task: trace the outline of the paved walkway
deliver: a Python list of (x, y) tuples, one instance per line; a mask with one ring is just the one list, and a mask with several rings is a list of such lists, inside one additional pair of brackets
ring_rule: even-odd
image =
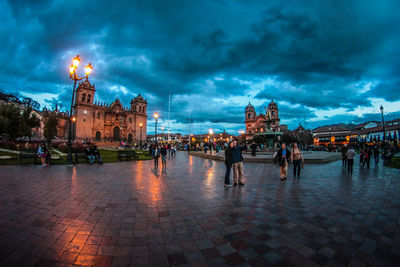
[(60, 165), (42, 169), (38, 166), (0, 166), (0, 266), (16, 265), (23, 266), (67, 266), (71, 264), (105, 266), (166, 266), (171, 265), (194, 266), (221, 266), (237, 264), (241, 266), (339, 266), (349, 264), (353, 266), (394, 266), (400, 262), (400, 170), (379, 166), (361, 170), (356, 166), (353, 177), (349, 177), (343, 172), (339, 162), (305, 166), (302, 180), (294, 182), (290, 177), (286, 182), (279, 182), (277, 166), (270, 164), (245, 163), (246, 186), (239, 188), (223, 188), (224, 163), (191, 156), (180, 151), (175, 159), (168, 160), (168, 168), (153, 169), (153, 161), (127, 162), (88, 166), (84, 163), (74, 167)]

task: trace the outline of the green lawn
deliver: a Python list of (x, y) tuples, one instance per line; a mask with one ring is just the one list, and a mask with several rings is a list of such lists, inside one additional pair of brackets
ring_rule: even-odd
[[(117, 155), (117, 151), (112, 150), (100, 149), (99, 150), (103, 158), (103, 163), (105, 163), (118, 162)], [(12, 156), (12, 159), (4, 160), (0, 160), (0, 165), (17, 165), (18, 163), (19, 154), (17, 154), (6, 152), (0, 151), (0, 156), (5, 156), (7, 155)], [(148, 155), (148, 151), (142, 150), (136, 150), (136, 154), (137, 152), (140, 160), (147, 160), (152, 159), (152, 157)], [(66, 156), (60, 156), (60, 159), (54, 160), (52, 160), (52, 165), (61, 165), (66, 164)], [(21, 164), (33, 164), (35, 160), (31, 159), (23, 159)], [(85, 163), (87, 162), (83, 159), (79, 159), (79, 163)], [(37, 164), (40, 164), (40, 159), (37, 159)], [(54, 153), (52, 154), (58, 156), (58, 154)]]

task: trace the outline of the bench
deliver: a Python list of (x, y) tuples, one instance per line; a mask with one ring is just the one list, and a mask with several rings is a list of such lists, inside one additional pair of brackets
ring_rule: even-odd
[(83, 151), (75, 151), (74, 154), (74, 163), (78, 163), (79, 161), (79, 159), (85, 159), (83, 160), (87, 161), (86, 153)]
[(118, 160), (121, 160), (125, 158), (127, 160), (132, 160), (130, 159), (138, 160), (139, 158), (137, 154), (134, 150), (120, 150), (116, 152), (118, 153), (117, 154)]
[(32, 159), (34, 160), (34, 164), (36, 164), (38, 159), (38, 155), (37, 155), (36, 151), (30, 150), (21, 150), (20, 153), (19, 157), (18, 164), (20, 164), (22, 163), (22, 159)]

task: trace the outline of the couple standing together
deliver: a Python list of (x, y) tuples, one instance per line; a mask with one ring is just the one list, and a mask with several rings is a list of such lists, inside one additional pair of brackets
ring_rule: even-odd
[(297, 143), (294, 143), (293, 148), (291, 151), (287, 148), (285, 143), (282, 143), (281, 147), (278, 151), (275, 156), (275, 160), (278, 162), (280, 169), (280, 175), (281, 181), (283, 181), (287, 179), (287, 171), (289, 162), (293, 162), (294, 176), (295, 179), (296, 177), (300, 179), (300, 172), (302, 167), (303, 169), (304, 165), (304, 159), (301, 151), (298, 147)]
[(226, 167), (225, 182), (224, 181), (225, 186), (229, 187), (233, 186), (230, 183), (230, 178), (229, 180), (231, 168), (233, 167), (234, 186), (243, 186), (244, 184), (242, 180), (243, 178), (243, 160), (242, 151), (247, 149), (247, 147), (238, 145), (236, 140), (232, 140), (228, 145), (228, 146), (225, 151), (225, 163)]

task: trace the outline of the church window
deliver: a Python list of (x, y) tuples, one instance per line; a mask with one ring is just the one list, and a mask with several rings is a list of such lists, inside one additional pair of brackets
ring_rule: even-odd
[(248, 118), (250, 119), (251, 118), (251, 114), (249, 112), (248, 114)]
[(247, 131), (250, 133), (248, 134), (251, 134), (251, 130)]
[(132, 122), (132, 118), (130, 116), (129, 121), (131, 124)]
[(91, 99), (91, 95), (89, 94), (87, 98), (87, 103), (90, 103)]
[(84, 92), (82, 95), (82, 102), (85, 102), (86, 98), (86, 94)]
[(97, 119), (100, 119), (100, 112), (98, 112), (97, 115)]
[(272, 111), (272, 115), (274, 116), (275, 115), (275, 111)]

